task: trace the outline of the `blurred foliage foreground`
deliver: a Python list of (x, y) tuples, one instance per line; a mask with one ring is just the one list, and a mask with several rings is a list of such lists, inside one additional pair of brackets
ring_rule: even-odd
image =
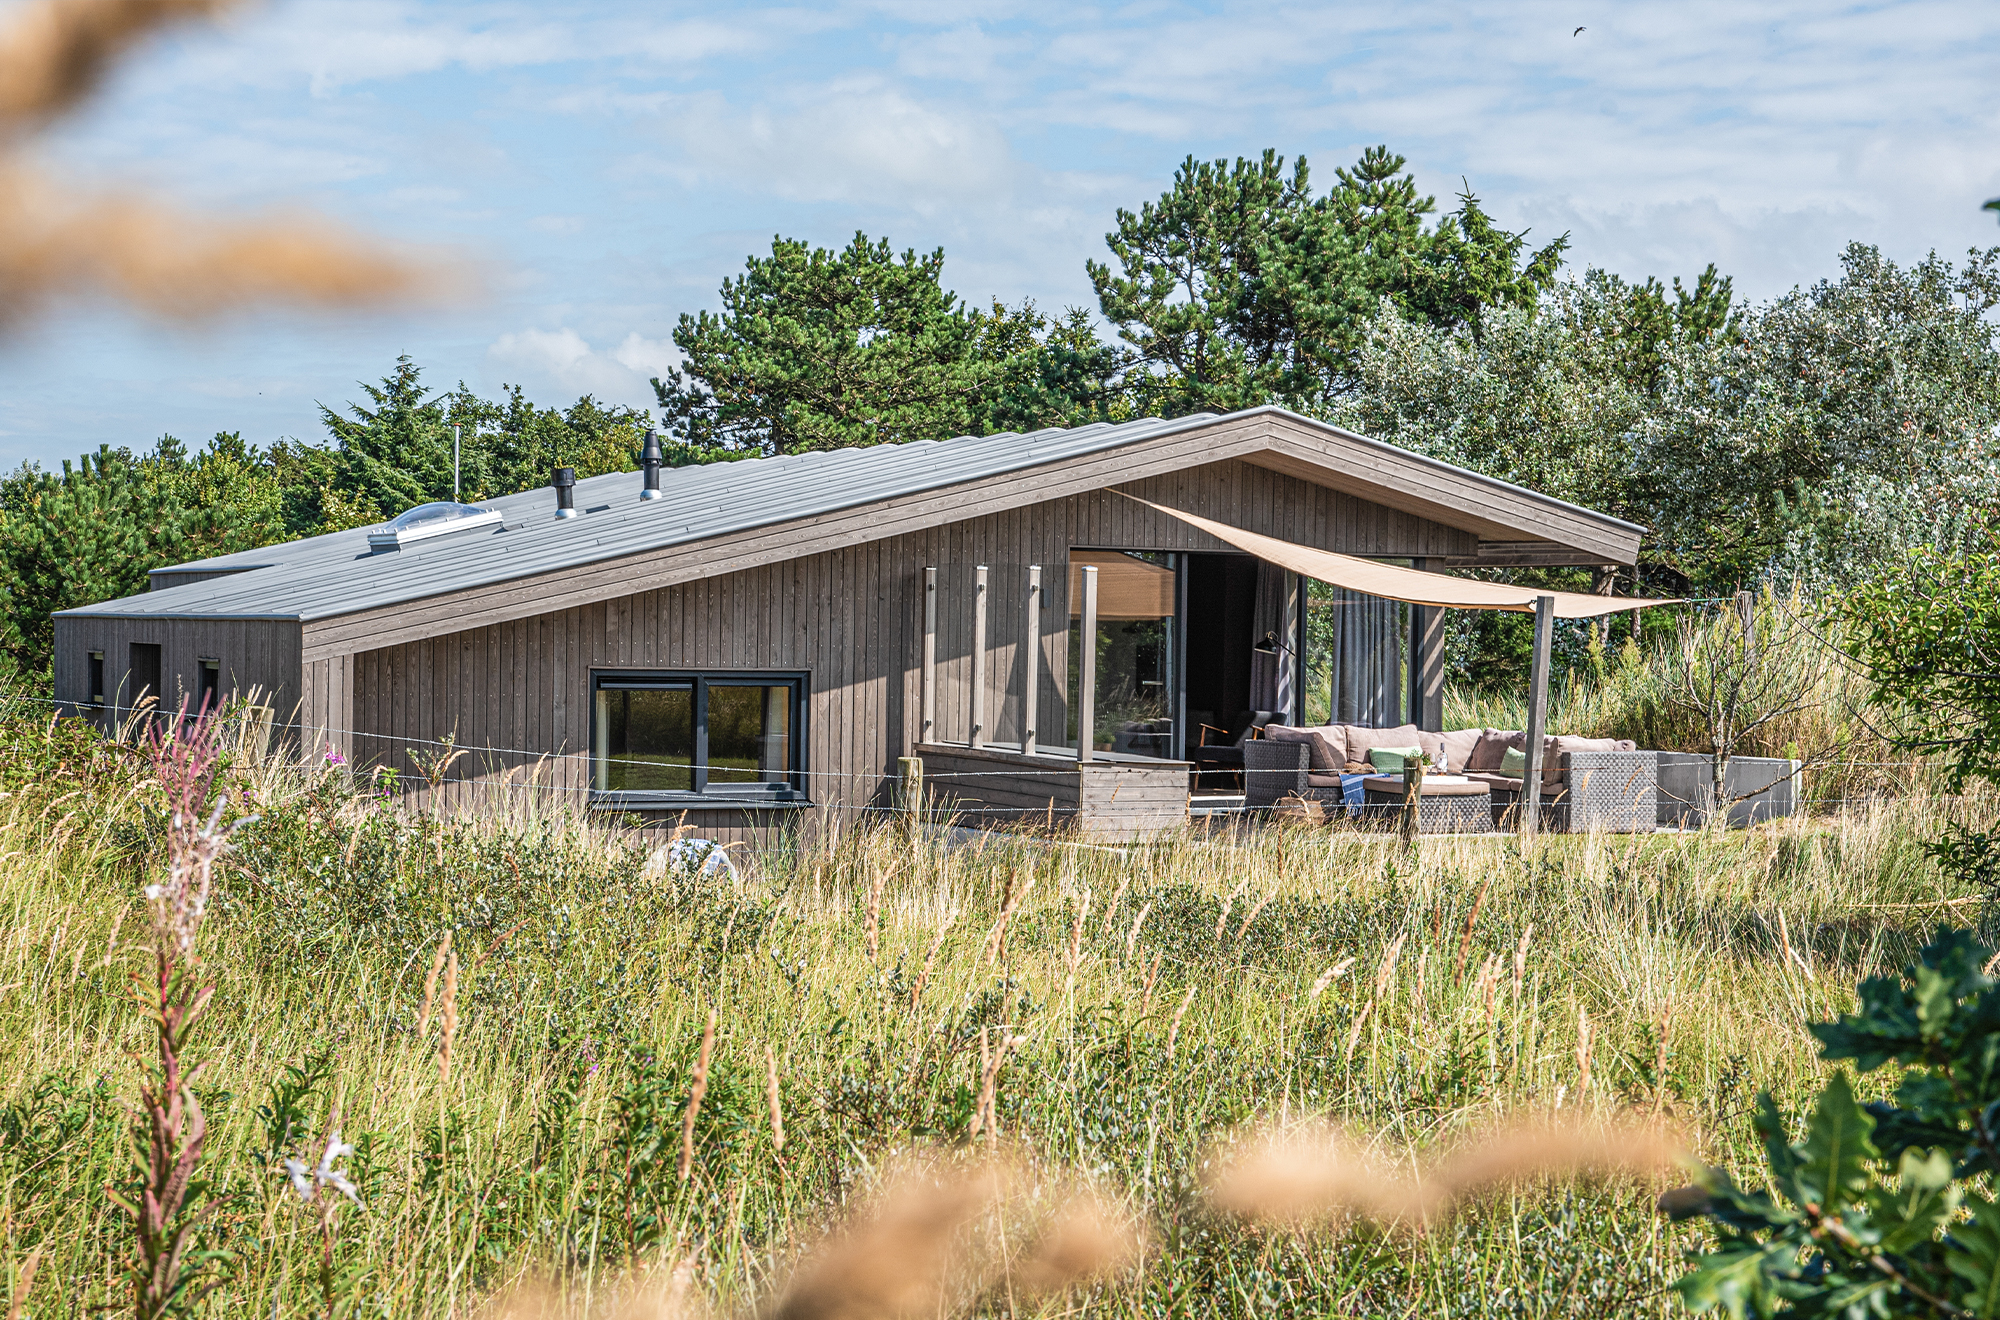
[[(771, 1305), (801, 1252), (917, 1154), (997, 1147), (1020, 1166), (1088, 1188), (1144, 1234), (1136, 1259), (1055, 1295), (990, 1288), (961, 1300), (984, 1313), (1646, 1316), (1678, 1313), (1687, 1253), (1716, 1245), (1715, 1228), (1659, 1215), (1661, 1181), (1533, 1182), (1475, 1198), (1425, 1234), (1353, 1221), (1282, 1231), (1226, 1215), (1204, 1191), (1219, 1159), (1254, 1128), (1329, 1119), (1380, 1151), (1428, 1152), (1508, 1113), (1663, 1117), (1699, 1157), (1752, 1187), (1761, 1176), (1754, 1093), (1797, 1115), (1826, 1079), (1807, 1026), (1853, 1009), (1856, 980), (1904, 965), (1939, 922), (1976, 915), (1975, 894), (1940, 876), (1921, 846), (1946, 806), (1913, 797), (1732, 834), (1547, 839), (1526, 857), (1513, 839), (1426, 839), (1410, 854), (1373, 837), (1275, 829), (1122, 852), (1018, 842), (957, 849), (890, 825), (737, 859), (741, 870), (648, 869), (632, 842), (564, 816), (448, 820), (396, 812), (332, 768), (225, 762), (214, 784), (238, 826), (199, 940), (213, 1001), (186, 1049), (206, 1123), (201, 1216), (184, 1263), (215, 1289), (191, 1307), (204, 1314), (467, 1315), (538, 1280), (546, 1307), (594, 1315), (636, 1275), (670, 1273), (688, 1307), (728, 1314)], [(142, 759), (75, 726), (0, 719), (0, 1013), (0, 1221), (14, 1315), (130, 1310), (133, 1286), (131, 1129), (151, 1037), (130, 989), (152, 965), (143, 887), (160, 879), (165, 800)], [(1877, 1071), (1856, 1083), (1865, 1101), (1894, 1084)]]

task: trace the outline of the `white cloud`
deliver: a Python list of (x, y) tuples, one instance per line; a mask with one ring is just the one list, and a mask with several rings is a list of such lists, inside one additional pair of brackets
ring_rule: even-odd
[(797, 201), (890, 203), (925, 214), (944, 205), (964, 205), (1013, 191), (1021, 167), (1000, 127), (991, 117), (943, 108), (878, 85), (831, 87), (808, 99), (741, 112), (716, 97), (704, 97), (668, 116), (672, 135), (692, 165), (705, 174)]
[(648, 377), (664, 375), (668, 369), (679, 365), (683, 356), (677, 346), (669, 340), (649, 340), (634, 332), (629, 333), (612, 355), (615, 360), (630, 370)]
[(650, 402), (652, 394), (648, 380), (680, 362), (680, 354), (670, 341), (647, 339), (634, 330), (613, 350), (597, 350), (576, 330), (567, 326), (551, 331), (530, 329), (502, 334), (486, 351), (493, 364), (510, 373), (509, 380), (527, 388), (531, 396), (559, 392), (564, 395), (594, 394), (604, 401), (640, 405)]

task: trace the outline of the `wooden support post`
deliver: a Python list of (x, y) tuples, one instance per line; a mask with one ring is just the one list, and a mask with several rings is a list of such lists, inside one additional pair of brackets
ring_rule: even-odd
[(921, 721), (918, 742), (927, 744), (936, 738), (936, 641), (937, 619), (937, 568), (927, 566), (924, 571), (924, 616), (921, 665)]
[(1525, 839), (1538, 833), (1545, 731), (1555, 602), (1554, 596), (1538, 596), (1535, 608), (1534, 640), (1525, 752), (1526, 757), (1520, 803), (1521, 807), (1520, 832)]
[(916, 820), (923, 806), (923, 763), (920, 757), (903, 757), (898, 759), (899, 794), (900, 800), (899, 805), (913, 824)]
[(988, 567), (980, 564), (975, 569), (969, 717), (968, 747), (976, 748), (984, 746), (987, 734), (986, 701), (988, 594)]
[(1030, 565), (1027, 570), (1024, 616), (1023, 649), (1023, 700), (1021, 722), (1022, 755), (1034, 755), (1036, 750), (1039, 685), (1040, 635), (1039, 616), (1042, 605), (1041, 570), (1040, 565)]
[(1098, 591), (1098, 568), (1086, 564), (1081, 570), (1082, 592), (1079, 645), (1077, 737), (1078, 743), (1077, 752), (1079, 764), (1094, 761), (1095, 677), (1095, 647), (1097, 627)]

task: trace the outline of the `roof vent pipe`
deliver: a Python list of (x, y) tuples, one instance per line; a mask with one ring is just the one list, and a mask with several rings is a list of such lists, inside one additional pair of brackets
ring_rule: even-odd
[(643, 488), (640, 497), (642, 501), (658, 500), (664, 497), (660, 486), (663, 457), (661, 448), (655, 429), (647, 428), (642, 454)]
[(557, 493), (557, 502), (556, 519), (574, 518), (578, 515), (574, 505), (574, 495), (575, 477), (573, 467), (556, 467), (553, 471), (552, 483)]

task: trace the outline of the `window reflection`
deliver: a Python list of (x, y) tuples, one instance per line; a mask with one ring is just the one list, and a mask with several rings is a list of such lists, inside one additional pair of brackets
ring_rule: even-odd
[(694, 693), (692, 687), (599, 689), (596, 696), (596, 786), (599, 791), (690, 791), (694, 786)]

